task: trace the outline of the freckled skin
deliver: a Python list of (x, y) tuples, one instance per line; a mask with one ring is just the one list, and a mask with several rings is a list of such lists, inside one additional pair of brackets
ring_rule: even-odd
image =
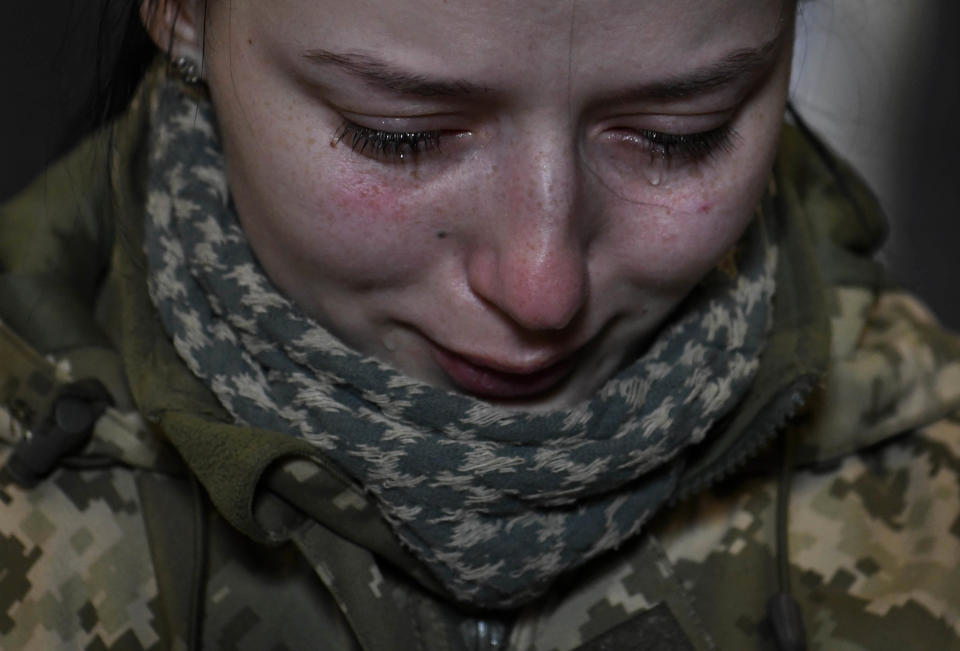
[[(591, 347), (564, 383), (528, 402), (533, 408), (567, 405), (590, 395), (640, 348), (696, 283), (722, 258), (743, 232), (766, 185), (778, 136), (789, 74), (792, 8), (767, 0), (589, 0), (575, 3), (557, 0), (369, 0), (280, 0), (270, 3), (210, 1), (204, 64), (223, 134), (228, 173), (239, 218), (261, 263), (275, 283), (315, 318), (348, 343), (434, 385), (458, 389), (436, 361), (433, 346), (526, 368)], [(761, 46), (782, 30), (787, 36), (768, 67), (731, 91), (671, 104), (598, 105), (598, 99), (618, 90), (679, 75), (737, 49)], [(466, 80), (492, 92), (466, 106), (388, 97), (350, 76), (306, 62), (300, 54), (308, 48), (365, 53), (424, 76)], [(440, 151), (424, 151), (400, 163), (352, 151), (349, 137), (336, 141), (346, 113), (397, 122), (396, 131), (444, 129)], [(616, 128), (664, 130), (664, 125), (705, 132), (727, 122), (736, 130), (730, 148), (695, 163), (669, 162), (615, 136)]]

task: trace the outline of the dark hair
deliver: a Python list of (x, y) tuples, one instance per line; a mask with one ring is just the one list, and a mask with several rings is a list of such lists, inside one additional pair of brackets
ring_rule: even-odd
[[(11, 73), (3, 78), (10, 97), (0, 108), (0, 140), (4, 147), (4, 155), (0, 157), (0, 201), (12, 196), (54, 160), (60, 157), (90, 132), (100, 127), (126, 108), (149, 63), (157, 52), (139, 19), (140, 0), (56, 0), (43, 4), (44, 10), (25, 2), (23, 8), (6, 12), (8, 21), (0, 22), (0, 35), (9, 50), (23, 52), (20, 60), (4, 70)], [(147, 0), (158, 5), (167, 0)]]
[[(143, 25), (140, 16), (140, 0), (104, 0), (97, 40), (97, 84), (92, 102), (92, 114), (95, 118), (97, 126), (108, 121), (128, 105), (146, 70), (158, 51)], [(143, 0), (151, 12), (156, 10), (167, 0)]]

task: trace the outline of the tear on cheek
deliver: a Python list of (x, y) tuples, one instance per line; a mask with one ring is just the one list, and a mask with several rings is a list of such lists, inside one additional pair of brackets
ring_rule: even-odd
[(670, 213), (673, 218), (690, 217), (701, 217), (709, 215), (722, 207), (725, 202), (723, 194), (717, 192), (715, 188), (697, 184), (690, 187), (666, 187), (657, 193), (651, 193), (646, 201), (637, 202), (637, 205), (645, 205), (652, 208), (657, 207), (666, 212)]

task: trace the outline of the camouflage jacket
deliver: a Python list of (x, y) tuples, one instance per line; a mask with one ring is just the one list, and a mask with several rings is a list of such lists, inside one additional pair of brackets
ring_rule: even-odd
[(782, 245), (789, 264), (780, 264), (774, 329), (754, 388), (734, 415), (689, 458), (681, 495), (636, 540), (560, 580), (548, 596), (514, 612), (480, 611), (452, 603), (394, 538), (365, 494), (301, 442), (272, 432), (236, 427), (206, 388), (185, 369), (158, 324), (146, 294), (140, 240), (145, 112), (135, 106), (116, 126), (112, 139), (91, 138), (0, 211), (0, 465), (0, 625), (0, 649), (241, 649), (597, 651), (603, 649), (773, 649), (765, 602), (788, 582), (802, 609), (809, 649), (835, 650), (960, 649), (960, 419), (960, 339), (942, 331), (915, 299), (884, 286), (881, 269), (869, 259), (885, 230), (871, 197), (842, 164), (819, 155), (796, 130), (786, 127), (774, 177), (779, 207), (802, 215)]

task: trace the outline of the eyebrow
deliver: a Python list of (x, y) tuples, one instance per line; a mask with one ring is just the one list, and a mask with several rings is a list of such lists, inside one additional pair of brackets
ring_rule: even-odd
[(651, 82), (643, 83), (625, 90), (616, 91), (604, 97), (601, 102), (626, 101), (661, 101), (680, 100), (707, 93), (735, 82), (769, 66), (781, 46), (785, 29), (781, 30), (773, 39), (755, 48), (743, 48), (732, 51), (719, 60), (697, 70), (679, 75)]
[[(638, 85), (628, 89), (614, 92), (604, 97), (601, 102), (650, 100), (657, 101), (679, 100), (706, 93), (729, 84), (767, 66), (781, 44), (785, 30), (781, 30), (774, 38), (759, 47), (734, 50), (718, 61), (692, 72)], [(372, 56), (356, 52), (338, 53), (322, 49), (309, 49), (302, 54), (305, 58), (315, 63), (337, 67), (367, 83), (401, 95), (420, 97), (465, 97), (490, 93), (490, 88), (460, 79), (440, 79), (402, 70)]]
[(372, 85), (381, 87), (398, 94), (421, 97), (463, 97), (488, 93), (489, 89), (464, 80), (455, 79), (449, 80), (429, 77), (395, 68), (383, 61), (361, 53), (337, 53), (322, 49), (311, 49), (304, 52), (303, 56), (316, 63), (338, 67)]

